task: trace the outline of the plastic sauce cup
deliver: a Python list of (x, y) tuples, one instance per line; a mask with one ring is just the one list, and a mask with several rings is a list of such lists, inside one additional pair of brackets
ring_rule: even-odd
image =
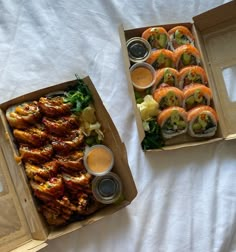
[(92, 191), (94, 196), (96, 200), (104, 204), (110, 204), (114, 203), (118, 201), (122, 194), (122, 183), (118, 175), (112, 172), (110, 172), (103, 176), (101, 176), (95, 177), (92, 182)]
[(114, 156), (112, 152), (109, 148), (104, 145), (95, 145), (85, 150), (84, 160), (84, 164), (86, 169), (89, 173), (94, 175), (97, 176), (101, 176), (109, 172), (113, 168), (114, 162)]
[(135, 89), (139, 91), (143, 91), (153, 86), (155, 82), (156, 78), (156, 72), (154, 68), (150, 64), (143, 62), (141, 63), (137, 63), (131, 66), (133, 67), (130, 68), (130, 72), (132, 83)]
[(132, 63), (142, 62), (146, 60), (150, 55), (152, 49), (151, 46), (148, 41), (140, 37), (134, 37), (130, 39), (126, 42), (126, 44), (130, 61), (134, 62)]

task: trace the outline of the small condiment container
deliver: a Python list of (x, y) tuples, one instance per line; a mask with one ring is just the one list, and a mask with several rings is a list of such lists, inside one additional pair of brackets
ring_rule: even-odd
[(148, 41), (140, 37), (133, 37), (126, 42), (128, 53), (130, 61), (134, 63), (141, 62), (145, 61), (150, 55), (152, 50), (151, 46)]
[(149, 64), (145, 62), (141, 62), (143, 63), (137, 63), (131, 66), (130, 71), (130, 72), (132, 83), (135, 89), (139, 91), (143, 91), (153, 86), (155, 82), (156, 78), (156, 72), (152, 65)]
[(87, 171), (91, 174), (96, 176), (100, 176), (104, 175), (109, 172), (113, 168), (114, 162), (114, 156), (112, 151), (108, 147), (104, 145), (99, 144), (88, 148), (85, 150), (84, 159), (83, 157), (85, 167)]
[(93, 179), (92, 184), (92, 192), (96, 200), (104, 204), (111, 204), (117, 202), (120, 198), (122, 194), (122, 183), (119, 177), (116, 173), (110, 172), (103, 176), (98, 176)]

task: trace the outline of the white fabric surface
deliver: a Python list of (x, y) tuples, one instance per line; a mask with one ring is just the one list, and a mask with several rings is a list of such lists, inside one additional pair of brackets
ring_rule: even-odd
[(57, 239), (48, 242), (48, 246), (42, 252), (55, 251), (59, 252), (90, 251), (117, 252), (124, 251), (137, 252), (236, 252), (236, 159), (235, 155), (236, 141), (228, 141), (173, 151), (144, 154), (139, 146), (137, 130), (131, 102), (129, 97), (118, 31), (118, 25), (122, 23), (129, 28), (160, 24), (192, 21), (192, 17), (228, 1), (220, 0), (195, 1), (191, 0), (132, 0), (99, 0), (95, 1), (81, 0), (44, 0), (32, 1), (28, 0), (6, 1), (1, 0), (0, 5), (0, 103), (22, 94), (57, 83), (73, 79), (76, 72), (81, 76), (90, 75), (127, 148), (130, 167), (138, 190), (138, 195), (128, 207), (91, 225)]

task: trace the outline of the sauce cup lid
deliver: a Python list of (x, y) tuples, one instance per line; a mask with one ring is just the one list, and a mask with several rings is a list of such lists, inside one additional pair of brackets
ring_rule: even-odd
[(92, 184), (92, 192), (96, 200), (104, 204), (110, 204), (114, 203), (119, 200), (122, 194), (122, 189), (123, 189), (121, 180), (119, 176), (115, 173), (114, 172), (110, 172), (103, 176), (98, 176), (93, 179)]
[(150, 56), (152, 48), (148, 41), (140, 37), (132, 37), (134, 38), (130, 38), (126, 43), (127, 48), (130, 61), (134, 62), (132, 63), (142, 62), (144, 61)]
[(114, 157), (113, 153), (110, 148), (106, 146), (101, 144), (97, 144), (92, 146), (85, 149), (85, 153), (83, 158), (85, 169), (86, 167), (87, 172), (91, 174), (96, 176), (100, 176), (104, 175), (110, 171), (113, 167), (114, 163)]

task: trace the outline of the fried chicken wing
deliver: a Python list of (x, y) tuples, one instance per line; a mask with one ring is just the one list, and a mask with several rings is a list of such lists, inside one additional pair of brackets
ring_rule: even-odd
[(89, 215), (96, 211), (100, 206), (100, 205), (95, 199), (92, 194), (88, 194), (83, 192), (79, 192), (77, 198), (78, 196), (78, 201), (77, 212), (82, 215)]
[(42, 121), (48, 131), (48, 132), (61, 136), (65, 135), (67, 133), (73, 129), (78, 128), (79, 124), (79, 122), (76, 116), (75, 115), (71, 115), (69, 116), (64, 116), (59, 118), (55, 118), (43, 117)]
[(50, 160), (53, 154), (53, 149), (52, 145), (49, 144), (39, 148), (31, 147), (30, 146), (21, 144), (19, 148), (19, 151), (21, 159), (26, 162), (29, 161), (33, 163), (42, 163), (46, 162)]
[(61, 167), (61, 169), (67, 173), (76, 173), (81, 171), (85, 169), (83, 161), (83, 155), (84, 155), (82, 151), (75, 151), (67, 155), (63, 156), (57, 155), (56, 158), (58, 163)]
[(78, 130), (74, 130), (70, 132), (70, 133), (63, 137), (51, 136), (50, 137), (51, 143), (55, 152), (58, 153), (67, 154), (71, 151), (77, 148), (83, 144), (84, 140), (84, 136), (81, 130), (79, 128)]
[(73, 176), (69, 174), (65, 173), (62, 173), (62, 177), (65, 184), (66, 188), (74, 193), (80, 190), (84, 190), (86, 192), (91, 192), (91, 182), (93, 177), (91, 174), (87, 173), (84, 173), (82, 172), (78, 174)]
[(64, 195), (61, 199), (58, 199), (50, 201), (41, 206), (41, 211), (44, 216), (49, 224), (55, 226), (61, 226), (67, 223), (68, 223), (69, 219), (73, 216), (78, 218), (78, 216), (86, 216), (91, 214), (98, 210), (101, 206), (101, 204), (97, 202), (94, 198), (92, 194), (87, 194), (83, 192), (79, 192), (77, 195), (77, 199), (75, 201), (71, 202), (71, 201), (68, 197)]
[(72, 211), (67, 211), (67, 213), (64, 213), (59, 203), (55, 201), (51, 201), (53, 202), (49, 202), (46, 204), (41, 206), (41, 209), (40, 209), (48, 224), (54, 226), (61, 226), (67, 223), (70, 218), (72, 214)]
[(16, 139), (18, 142), (19, 143), (25, 143), (31, 145), (35, 147), (39, 147), (45, 144), (48, 139), (48, 136), (46, 132), (40, 129), (35, 127), (33, 127), (23, 130), (19, 129), (15, 129), (13, 130), (13, 134)]
[(64, 193), (64, 186), (62, 178), (58, 177), (54, 177), (44, 183), (40, 183), (36, 182), (33, 180), (30, 181), (30, 184), (33, 190), (35, 196), (43, 201), (51, 201), (56, 199), (57, 198), (61, 197)]
[(71, 103), (64, 103), (63, 97), (59, 96), (55, 96), (57, 97), (41, 97), (39, 100), (39, 105), (41, 112), (45, 115), (49, 117), (56, 117), (65, 115), (70, 113), (71, 105), (72, 107)]
[(45, 182), (49, 179), (56, 176), (58, 172), (58, 164), (56, 160), (52, 160), (41, 165), (35, 165), (29, 162), (26, 162), (25, 164), (25, 168), (26, 174), (29, 178), (39, 182)]
[(11, 127), (19, 129), (24, 129), (30, 127), (28, 126), (36, 123), (40, 120), (41, 116), (41, 115), (37, 100), (32, 102), (26, 102), (19, 105), (13, 106), (7, 109), (6, 113), (6, 117)]

